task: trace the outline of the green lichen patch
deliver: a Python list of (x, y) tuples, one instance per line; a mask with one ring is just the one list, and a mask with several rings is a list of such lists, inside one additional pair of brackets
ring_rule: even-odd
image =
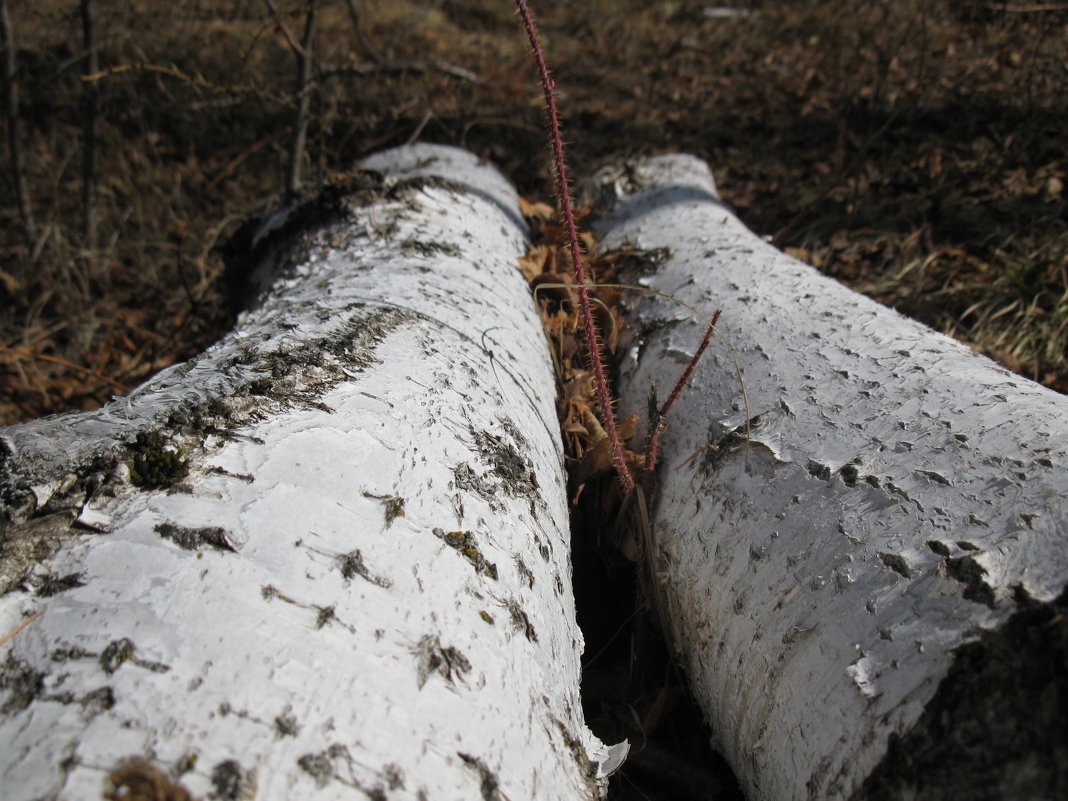
[(132, 458), (130, 465), (130, 480), (136, 486), (143, 489), (153, 489), (173, 486), (186, 477), (189, 471), (189, 465), (181, 450), (172, 446), (158, 431), (146, 431), (137, 433), (133, 444), (127, 446)]
[(434, 528), (433, 533), (447, 545), (459, 552), (475, 569), (477, 573), (488, 576), (494, 580), (498, 579), (498, 571), (495, 563), (487, 561), (479, 548), (473, 533), (466, 531), (458, 531), (446, 532), (440, 528)]
[(161, 523), (154, 526), (154, 531), (164, 538), (173, 542), (181, 548), (187, 550), (201, 550), (205, 548), (236, 553), (236, 549), (227, 530), (219, 526), (197, 527), (186, 527), (168, 523)]
[(370, 498), (382, 501), (384, 506), (385, 521), (386, 527), (390, 526), (397, 517), (403, 517), (405, 513), (405, 499), (399, 496), (385, 495), (377, 495), (366, 491), (362, 493), (364, 497)]

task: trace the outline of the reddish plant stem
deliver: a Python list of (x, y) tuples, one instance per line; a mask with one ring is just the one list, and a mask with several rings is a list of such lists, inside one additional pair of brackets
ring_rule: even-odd
[(722, 310), (716, 309), (713, 315), (701, 344), (690, 361), (670, 394), (658, 413), (656, 423), (646, 456), (644, 465), (646, 473), (651, 473), (656, 465), (660, 436), (665, 427), (666, 416), (674, 405), (687, 385), (710, 342)]
[(626, 462), (615, 419), (598, 337), (586, 285), (586, 280), (566, 169), (563, 142), (554, 92), (555, 84), (549, 73), (532, 16), (525, 0), (514, 0), (529, 39), (543, 90), (554, 169), (557, 198), (568, 239), (571, 261), (575, 269), (578, 295), (590, 364), (593, 371), (603, 426), (611, 444), (613, 461), (624, 491), (628, 493), (634, 489), (635, 483)]

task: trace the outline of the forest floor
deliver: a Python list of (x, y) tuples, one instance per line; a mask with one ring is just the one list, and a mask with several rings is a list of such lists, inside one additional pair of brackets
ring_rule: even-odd
[[(695, 0), (590, 0), (583, 2), (533, 1), (557, 81), (573, 173), (580, 178), (613, 157), (683, 150), (710, 160), (723, 196), (755, 231), (831, 275), (1062, 392), (1068, 390), (1067, 105), (1068, 4), (895, 0), (742, 1), (732, 17)], [(98, 78), (87, 82), (78, 4), (64, 0), (11, 4), (16, 41), (22, 158), (33, 228), (26, 232), (15, 199), (5, 116), (0, 182), (0, 425), (67, 409), (90, 408), (213, 342), (232, 323), (219, 247), (245, 218), (268, 209), (283, 193), (296, 111), (294, 41), (304, 36), (303, 0), (279, 0), (275, 16), (265, 4), (236, 0), (179, 4), (150, 0), (97, 5)], [(551, 198), (539, 88), (512, 2), (496, 0), (319, 0), (309, 130), (301, 167), (310, 187), (373, 151), (416, 139), (465, 145), (499, 164), (529, 199)], [(97, 171), (92, 234), (86, 228), (82, 165), (87, 102), (95, 92)]]
[[(1068, 4), (952, 0), (740, 0), (732, 11), (694, 0), (531, 0), (557, 84), (572, 172), (579, 179), (614, 158), (673, 151), (689, 151), (710, 161), (722, 196), (753, 230), (827, 273), (1061, 392), (1068, 391), (1068, 81)], [(283, 200), (298, 106), (296, 47), (304, 37), (306, 0), (225, 0), (179, 3), (145, 0), (94, 4), (98, 65), (88, 81), (79, 4), (66, 0), (10, 3), (17, 48), (18, 131), (28, 204), (20, 211), (9, 145), (12, 119), (3, 116), (0, 174), (0, 426), (67, 409), (89, 409), (202, 350), (233, 325), (232, 300), (221, 250), (238, 226)], [(552, 198), (540, 93), (526, 40), (509, 0), (318, 0), (308, 130), (300, 161), (304, 185), (311, 189), (373, 151), (417, 140), (464, 145), (499, 165), (531, 202)], [(620, 603), (600, 612), (579, 613), (623, 616), (588, 628), (588, 667), (600, 687), (638, 685), (646, 700), (624, 704), (583, 691), (606, 734), (636, 736), (622, 721), (662, 721), (657, 739), (640, 736), (618, 798), (738, 798), (728, 770), (706, 751), (708, 739), (669, 662), (644, 659), (636, 680), (627, 647), (656, 637)], [(624, 596), (634, 588), (633, 566), (611, 566), (578, 544), (575, 570), (602, 570)], [(84, 157), (90, 128), (96, 156), (91, 206), (86, 203)]]

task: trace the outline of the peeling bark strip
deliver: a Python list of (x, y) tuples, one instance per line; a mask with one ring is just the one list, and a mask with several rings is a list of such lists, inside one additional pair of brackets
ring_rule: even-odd
[[(635, 279), (698, 308), (723, 308), (720, 328), (744, 371), (749, 420), (730, 355), (714, 347), (673, 415), (665, 440), (654, 532), (673, 634), (699, 701), (750, 799), (1051, 798), (1068, 796), (1068, 748), (1063, 714), (1035, 714), (1066, 696), (1066, 619), (1056, 601), (1068, 583), (1068, 399), (1008, 372), (970, 350), (855, 293), (774, 249), (747, 230), (721, 203), (706, 165), (690, 156), (661, 156), (600, 173), (592, 186), (610, 210), (598, 227), (605, 247), (669, 248), (673, 255), (653, 275)], [(638, 411), (653, 384), (664, 394), (705, 329), (658, 297), (637, 299), (630, 320), (635, 338), (618, 385), (630, 411)]]
[(315, 199), (251, 232), (251, 245), (279, 271), (261, 305), (243, 316), (234, 332), (194, 361), (175, 367), (98, 412), (67, 415), (0, 430), (0, 633), (15, 631), (0, 653), (0, 785), (5, 801), (98, 799), (158, 771), (182, 785), (175, 797), (283, 799), (445, 798), (586, 799), (598, 797), (613, 756), (585, 727), (578, 696), (580, 637), (570, 587), (569, 533), (551, 365), (537, 316), (515, 259), (527, 249), (515, 193), (498, 173), (460, 150), (417, 145), (373, 157), (349, 194), (328, 188), (329, 226), (314, 218)]

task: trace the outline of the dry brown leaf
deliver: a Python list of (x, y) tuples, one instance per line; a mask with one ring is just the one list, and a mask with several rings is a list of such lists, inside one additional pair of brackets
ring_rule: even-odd
[(555, 211), (552, 206), (540, 201), (532, 202), (520, 197), (519, 201), (520, 211), (523, 216), (529, 219), (536, 219), (546, 221), (552, 221), (555, 217)]

